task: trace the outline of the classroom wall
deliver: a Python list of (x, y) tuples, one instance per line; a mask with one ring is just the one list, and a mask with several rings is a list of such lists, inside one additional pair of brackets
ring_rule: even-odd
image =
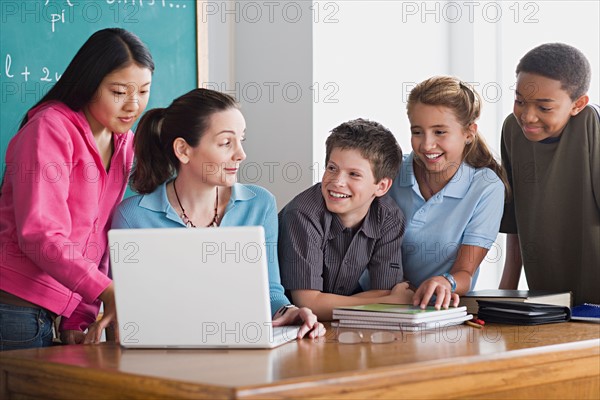
[(221, 90), (233, 95), (240, 101), (247, 126), (245, 148), (248, 157), (241, 167), (239, 176), (240, 182), (257, 184), (265, 187), (275, 194), (279, 208), (283, 207), (295, 194), (312, 184), (311, 166), (313, 145), (312, 130), (313, 109), (310, 89), (313, 80), (312, 25), (309, 10), (310, 2), (228, 2), (213, 3), (205, 10), (209, 23), (209, 33), (216, 35), (209, 38), (210, 65), (209, 78), (202, 86)]
[(405, 153), (410, 152), (410, 138), (406, 113), (406, 99), (411, 88), (418, 82), (434, 74), (449, 73), (449, 25), (441, 23), (432, 25), (422, 24), (419, 19), (402, 21), (403, 3), (398, 1), (377, 1), (373, 2), (357, 1), (353, 2), (336, 2), (336, 7), (321, 5), (319, 22), (313, 25), (314, 33), (314, 79), (322, 87), (329, 85), (315, 104), (313, 126), (314, 137), (313, 158), (323, 170), (325, 155), (325, 142), (330, 130), (342, 122), (360, 117), (377, 121), (392, 130)]

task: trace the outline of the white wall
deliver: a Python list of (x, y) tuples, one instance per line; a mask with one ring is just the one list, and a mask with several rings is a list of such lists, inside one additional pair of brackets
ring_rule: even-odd
[[(484, 105), (479, 123), (480, 131), (494, 152), (499, 155), (500, 130), (503, 119), (512, 111), (514, 70), (521, 56), (540, 43), (556, 41), (565, 42), (580, 48), (591, 62), (593, 75), (590, 97), (600, 103), (600, 52), (599, 1), (486, 1), (472, 2), (450, 1), (351, 1), (209, 2), (209, 79), (220, 84), (241, 100), (248, 127), (248, 141), (245, 146), (248, 154), (247, 169), (240, 180), (259, 183), (274, 192), (281, 208), (297, 193), (320, 179), (325, 156), (324, 143), (329, 131), (341, 122), (359, 117), (377, 120), (392, 130), (406, 153), (410, 151), (409, 126), (405, 110), (405, 100), (411, 86), (433, 75), (452, 74), (474, 84), (483, 97)], [(482, 266), (477, 288), (495, 287), (499, 281), (503, 259), (504, 236), (500, 234), (496, 246)], [(253, 88), (262, 88), (262, 94), (257, 98)], [(301, 88), (302, 94), (298, 96), (293, 88)], [(281, 89), (287, 86), (289, 92), (286, 96)]]
[[(325, 156), (325, 140), (330, 130), (345, 121), (360, 117), (376, 120), (393, 131), (404, 152), (410, 152), (409, 124), (406, 115), (406, 99), (411, 88), (420, 81), (434, 74), (447, 73), (449, 67), (448, 52), (448, 26), (442, 23), (422, 24), (419, 18), (403, 17), (404, 3), (397, 1), (337, 1), (335, 11), (335, 21), (328, 21), (323, 18), (313, 26), (314, 79), (322, 88), (329, 83), (329, 90), (322, 90), (323, 94), (336, 92), (328, 100), (322, 95), (319, 102), (315, 102), (313, 123), (314, 141), (313, 158), (322, 168)], [(334, 8), (327, 9), (322, 5), (323, 15), (331, 15)]]
[(210, 62), (209, 79), (203, 86), (223, 91), (235, 96), (241, 104), (247, 126), (245, 148), (247, 159), (242, 165), (239, 177), (241, 182), (258, 184), (275, 193), (280, 209), (300, 191), (312, 184), (312, 124), (313, 114), (311, 89), (313, 80), (312, 25), (311, 2), (286, 1), (280, 2), (224, 2), (210, 2), (206, 9), (209, 23), (209, 34), (216, 35), (209, 38), (209, 58)]

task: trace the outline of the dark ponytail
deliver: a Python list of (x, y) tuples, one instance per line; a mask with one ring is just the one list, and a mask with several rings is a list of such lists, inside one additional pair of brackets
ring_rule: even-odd
[(234, 98), (226, 94), (207, 89), (195, 89), (174, 100), (169, 107), (149, 110), (141, 119), (138, 125), (134, 139), (135, 163), (130, 180), (130, 184), (135, 191), (142, 194), (151, 193), (159, 186), (174, 176), (179, 168), (179, 161), (174, 152), (173, 143), (178, 138), (184, 139), (190, 146), (195, 147), (199, 144), (201, 137), (210, 126), (210, 117), (215, 113), (239, 107)]
[(134, 190), (140, 193), (149, 193), (172, 176), (175, 171), (174, 165), (167, 156), (167, 149), (163, 148), (160, 137), (160, 132), (166, 108), (156, 108), (146, 112), (139, 122), (134, 139), (135, 154), (136, 162), (130, 180), (130, 184)]

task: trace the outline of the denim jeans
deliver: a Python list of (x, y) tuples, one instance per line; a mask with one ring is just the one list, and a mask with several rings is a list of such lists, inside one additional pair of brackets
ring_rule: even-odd
[(18, 349), (35, 348), (51, 346), (53, 342), (53, 321), (49, 312), (43, 309), (16, 306), (0, 303), (0, 351)]

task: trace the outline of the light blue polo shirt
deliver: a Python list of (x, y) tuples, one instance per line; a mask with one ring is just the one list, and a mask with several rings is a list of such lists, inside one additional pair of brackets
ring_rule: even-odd
[[(221, 227), (230, 226), (264, 226), (268, 261), (268, 277), (270, 288), (270, 297), (272, 314), (282, 306), (290, 303), (284, 293), (284, 289), (281, 283), (277, 254), (278, 228), (278, 222), (276, 202), (274, 196), (264, 188), (254, 185), (247, 185), (236, 183), (232, 188), (232, 193), (220, 225)], [(186, 228), (184, 223), (168, 201), (166, 190), (166, 182), (151, 193), (129, 197), (120, 204), (113, 216), (112, 229), (163, 228)], [(215, 285), (220, 285), (227, 291), (227, 282), (215, 282)], [(169, 271), (165, 269), (165, 276)]]
[[(446, 186), (426, 202), (421, 194), (413, 170), (413, 153), (404, 156), (402, 166), (390, 190), (391, 197), (396, 200), (405, 215), (407, 222), (405, 235), (402, 247), (402, 255), (405, 278), (417, 287), (428, 278), (451, 270), (461, 245), (472, 245), (488, 249), (493, 245), (498, 233), (504, 205), (504, 185), (494, 171), (488, 168), (474, 168), (463, 162), (454, 176)], [(475, 285), (479, 270), (473, 276), (471, 290)]]

